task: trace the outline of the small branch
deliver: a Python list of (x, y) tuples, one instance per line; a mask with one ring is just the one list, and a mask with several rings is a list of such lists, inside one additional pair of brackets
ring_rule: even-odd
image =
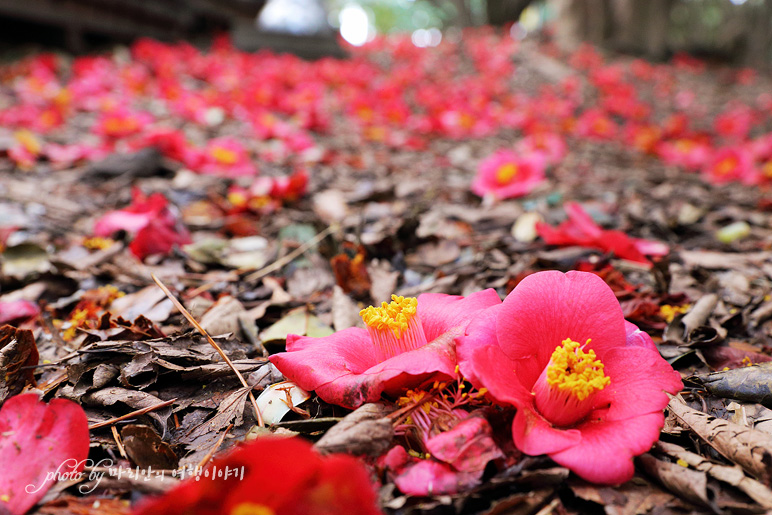
[(264, 423), (254, 395), (252, 393), (251, 388), (247, 383), (243, 376), (236, 368), (222, 349), (212, 338), (204, 328), (200, 325), (162, 282), (154, 274), (150, 274), (153, 280), (191, 324), (207, 339), (210, 344), (220, 355), (238, 378), (242, 385), (249, 390), (248, 394), (259, 426), (264, 428)]
[(113, 418), (108, 420), (90, 425), (88, 430), (92, 430), (111, 425), (120, 421), (135, 417), (136, 416), (142, 415), (160, 408), (168, 406), (178, 399), (174, 398), (155, 405), (137, 410), (129, 413), (122, 416)]
[(233, 427), (232, 422), (225, 430), (216, 443), (210, 450), (202, 459), (198, 464), (196, 468), (203, 468), (211, 459), (220, 447), (228, 433)]

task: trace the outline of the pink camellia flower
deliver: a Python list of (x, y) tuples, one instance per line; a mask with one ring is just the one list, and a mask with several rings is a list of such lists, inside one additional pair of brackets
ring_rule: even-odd
[(616, 135), (618, 128), (615, 122), (603, 111), (599, 109), (593, 108), (585, 111), (577, 120), (576, 129), (577, 134), (588, 139), (601, 140), (610, 140)]
[(626, 324), (621, 308), (613, 292), (601, 278), (592, 273), (547, 271), (527, 276), (502, 303), (477, 314), (457, 343), (460, 371), (476, 388), (484, 387), (496, 402), (517, 407), (512, 429), (515, 446), (528, 455), (547, 454), (556, 462), (589, 481), (606, 484), (620, 484), (630, 479), (634, 473), (633, 457), (647, 451), (657, 439), (664, 422), (663, 410), (669, 400), (665, 392), (675, 394), (683, 388), (680, 376), (656, 351), (650, 339), (643, 336), (633, 324)]
[(120, 138), (141, 132), (145, 126), (151, 124), (154, 119), (149, 113), (141, 112), (134, 112), (125, 107), (120, 107), (103, 113), (93, 128), (93, 132), (110, 138)]
[(546, 163), (550, 165), (556, 165), (560, 163), (567, 153), (567, 146), (564, 140), (557, 134), (549, 132), (545, 133), (538, 133), (526, 136), (518, 142), (515, 148), (520, 154), (528, 154), (537, 152), (541, 152), (545, 157)]
[(95, 222), (94, 229), (94, 236), (108, 237), (121, 230), (125, 231), (133, 236), (132, 241), (129, 246), (130, 251), (141, 260), (152, 254), (165, 254), (171, 251), (174, 245), (183, 245), (191, 242), (190, 235), (175, 213), (170, 209), (168, 201), (160, 192), (147, 196), (137, 188), (132, 191), (132, 204), (124, 209), (108, 212)]
[(464, 297), (430, 293), (420, 295), (417, 299), (393, 296), (391, 303), (384, 303), (379, 307), (369, 307), (360, 313), (367, 328), (349, 328), (326, 337), (316, 338), (288, 334), (286, 345), (287, 351), (270, 357), (271, 362), (289, 379), (304, 389), (315, 392), (326, 402), (354, 409), (366, 402), (378, 401), (382, 393), (394, 395), (434, 377), (447, 379), (455, 376), (456, 361), (454, 338), (461, 335), (469, 321), (482, 309), (500, 303), (500, 299), (493, 288)]
[(722, 184), (734, 181), (740, 181), (749, 182), (752, 180), (753, 168), (753, 160), (751, 152), (745, 148), (737, 147), (725, 147), (718, 150), (703, 170), (704, 177), (710, 182), (714, 184)]
[(185, 164), (195, 171), (204, 174), (232, 177), (251, 176), (258, 174), (258, 169), (250, 159), (248, 152), (240, 142), (232, 138), (223, 137), (210, 140), (205, 149), (186, 149), (184, 153)]
[(688, 171), (696, 171), (703, 167), (710, 157), (710, 149), (709, 145), (696, 139), (685, 137), (670, 141), (661, 141), (656, 147), (656, 152), (665, 163), (681, 167)]
[(545, 181), (545, 157), (543, 153), (538, 152), (522, 155), (506, 150), (500, 150), (487, 158), (480, 163), (477, 176), (471, 186), (471, 191), (482, 197), (487, 195), (499, 199), (503, 199), (524, 196)]
[(747, 105), (736, 105), (729, 108), (717, 115), (714, 121), (714, 129), (716, 133), (729, 140), (736, 141), (745, 139), (753, 126), (753, 112)]

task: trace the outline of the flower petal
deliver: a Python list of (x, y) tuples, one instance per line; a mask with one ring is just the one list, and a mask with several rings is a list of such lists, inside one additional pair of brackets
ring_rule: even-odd
[(538, 366), (532, 366), (527, 370), (518, 370), (519, 380), (529, 391), (549, 360), (553, 351), (566, 337), (582, 343), (591, 338), (590, 346), (602, 360), (605, 351), (611, 348), (624, 345), (626, 341), (624, 319), (621, 308), (612, 290), (601, 278), (593, 273), (546, 271), (530, 275), (521, 281), (503, 302), (498, 314), (496, 326), (497, 339), (502, 351), (512, 359), (532, 357)]
[(495, 289), (487, 289), (469, 295), (465, 297), (436, 293), (427, 293), (419, 295), (417, 312), (422, 324), (427, 341), (431, 341), (453, 328), (466, 325), (481, 310), (502, 303)]
[(317, 395), (327, 402), (353, 409), (366, 402), (378, 401), (382, 393), (395, 394), (406, 388), (418, 386), (424, 381), (439, 373), (445, 378), (455, 377), (456, 357), (454, 339), (461, 331), (449, 332), (420, 348), (397, 355), (378, 364), (373, 345), (366, 330), (359, 328), (350, 328), (322, 338), (301, 337), (294, 335), (288, 336), (287, 347), (289, 351), (271, 356), (270, 360), (286, 377), (305, 389), (316, 391)]
[(581, 444), (549, 455), (555, 462), (570, 469), (584, 479), (595, 483), (608, 484), (620, 484), (630, 479), (634, 472), (633, 458), (647, 451), (658, 438), (664, 422), (664, 413), (656, 412), (624, 420), (595, 422), (588, 422), (578, 427), (581, 434)]
[(458, 339), (456, 347), (460, 372), (465, 379), (469, 381), (477, 388), (487, 388), (490, 396), (500, 403), (520, 406), (529, 402), (532, 396), (527, 389), (523, 387), (514, 371), (520, 361), (527, 366), (526, 360), (513, 360), (503, 353), (499, 345), (496, 335), (496, 319), (502, 305), (498, 305), (478, 313), (475, 319), (467, 327), (466, 334)]
[(279, 353), (270, 357), (270, 361), (286, 376), (302, 388), (310, 391), (315, 390), (345, 375), (362, 373), (375, 365), (377, 361), (372, 342), (366, 330), (361, 328), (349, 328), (321, 338), (292, 335), (287, 336), (287, 352)]
[(393, 479), (399, 490), (408, 495), (424, 496), (454, 494), (479, 484), (483, 471), (463, 472), (454, 471), (449, 465), (429, 459), (408, 466), (403, 473)]
[(676, 395), (683, 387), (680, 375), (655, 351), (639, 347), (621, 347), (607, 352), (603, 357), (604, 369), (611, 383), (597, 394), (595, 406), (609, 406), (607, 411), (602, 418), (609, 421), (622, 420), (648, 413), (661, 412), (670, 400), (664, 392)]
[(455, 470), (471, 472), (484, 470), (488, 462), (503, 456), (502, 451), (498, 448), (493, 439), (491, 426), (484, 417), (473, 415), (461, 421), (451, 429), (440, 433), (430, 438), (425, 441), (426, 450), (436, 459), (452, 465)]
[(526, 454), (533, 455), (548, 454), (565, 450), (577, 445), (581, 442), (582, 437), (579, 431), (575, 429), (556, 429), (539, 414), (532, 403), (519, 407), (514, 419), (512, 429), (515, 446)]
[(642, 331), (634, 324), (625, 320), (626, 342), (626, 347), (640, 347), (659, 352), (656, 346), (649, 335), (643, 331)]

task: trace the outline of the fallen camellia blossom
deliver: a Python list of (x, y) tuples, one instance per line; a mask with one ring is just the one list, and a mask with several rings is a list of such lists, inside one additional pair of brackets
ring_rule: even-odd
[(293, 515), (354, 513), (365, 515), (381, 514), (376, 505), (376, 495), (367, 470), (356, 458), (344, 455), (321, 456), (313, 450), (311, 444), (299, 438), (283, 438), (265, 437), (238, 447), (223, 457), (217, 458), (195, 477), (191, 477), (161, 497), (141, 502), (133, 515), (181, 515), (185, 514), (208, 515)]
[(545, 181), (545, 154), (540, 151), (535, 151), (522, 156), (507, 150), (501, 150), (488, 157), (480, 163), (477, 176), (471, 186), (472, 192), (482, 197), (491, 196), (497, 199), (504, 199), (518, 197), (526, 195)]
[(13, 515), (23, 515), (40, 500), (56, 481), (68, 478), (77, 478), (84, 468), (89, 450), (88, 420), (83, 409), (74, 402), (64, 399), (54, 399), (48, 404), (39, 400), (37, 395), (31, 393), (13, 396), (5, 402), (0, 410), (0, 462), (4, 465), (0, 470), (0, 513), (9, 513)]
[(129, 246), (130, 251), (138, 258), (143, 260), (148, 256), (154, 254), (165, 254), (171, 251), (175, 244), (180, 246), (191, 242), (188, 232), (168, 206), (168, 200), (160, 193), (155, 193), (149, 196), (145, 196), (140, 189), (133, 189), (132, 194), (133, 200), (131, 205), (124, 209), (109, 212), (104, 215), (94, 224), (94, 235), (100, 237), (108, 237), (121, 230), (133, 235), (133, 239)]
[(751, 151), (743, 148), (729, 147), (725, 147), (716, 151), (703, 170), (703, 175), (708, 182), (715, 184), (723, 184), (734, 181), (742, 181), (749, 184), (753, 182), (753, 157)]
[(555, 227), (543, 222), (536, 222), (536, 230), (548, 245), (576, 245), (599, 249), (605, 252), (613, 252), (615, 256), (635, 262), (651, 264), (646, 255), (662, 256), (669, 252), (668, 246), (662, 243), (654, 241), (629, 237), (624, 232), (613, 230), (605, 230), (598, 226), (579, 204), (574, 202), (566, 202), (564, 206), (569, 219)]
[(354, 409), (364, 403), (377, 401), (382, 393), (397, 394), (435, 376), (446, 378), (455, 378), (456, 361), (454, 338), (461, 335), (469, 322), (480, 310), (501, 303), (496, 290), (488, 289), (464, 297), (430, 293), (420, 295), (417, 299), (393, 296), (390, 305), (384, 302), (381, 307), (370, 307), (360, 312), (368, 328), (350, 328), (322, 338), (288, 335), (286, 345), (287, 351), (270, 357), (271, 362), (289, 379), (305, 390), (314, 391), (326, 402)]
[(523, 279), (501, 304), (477, 314), (458, 343), (459, 364), (462, 374), (478, 388), (485, 387), (496, 402), (517, 407), (512, 429), (515, 446), (528, 455), (548, 454), (557, 463), (570, 469), (586, 480), (606, 484), (620, 484), (630, 479), (634, 473), (633, 457), (647, 451), (657, 439), (664, 422), (663, 410), (669, 400), (665, 392), (675, 394), (683, 388), (680, 376), (655, 350), (652, 342), (632, 324), (626, 324), (619, 304), (613, 292), (597, 275), (591, 273), (547, 271), (534, 274)]

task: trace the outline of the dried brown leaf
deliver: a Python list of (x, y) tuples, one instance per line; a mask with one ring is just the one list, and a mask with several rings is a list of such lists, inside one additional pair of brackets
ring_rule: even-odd
[(394, 436), (392, 421), (386, 417), (393, 409), (383, 404), (375, 403), (369, 403), (362, 406), (342, 419), (339, 423), (332, 427), (314, 446), (322, 453), (334, 453), (343, 452), (356, 455), (378, 456), (388, 449)]
[(772, 436), (763, 432), (738, 425), (723, 419), (719, 419), (691, 408), (684, 403), (679, 395), (671, 399), (668, 407), (682, 423), (727, 459), (739, 465), (750, 474), (768, 486), (772, 483)]

